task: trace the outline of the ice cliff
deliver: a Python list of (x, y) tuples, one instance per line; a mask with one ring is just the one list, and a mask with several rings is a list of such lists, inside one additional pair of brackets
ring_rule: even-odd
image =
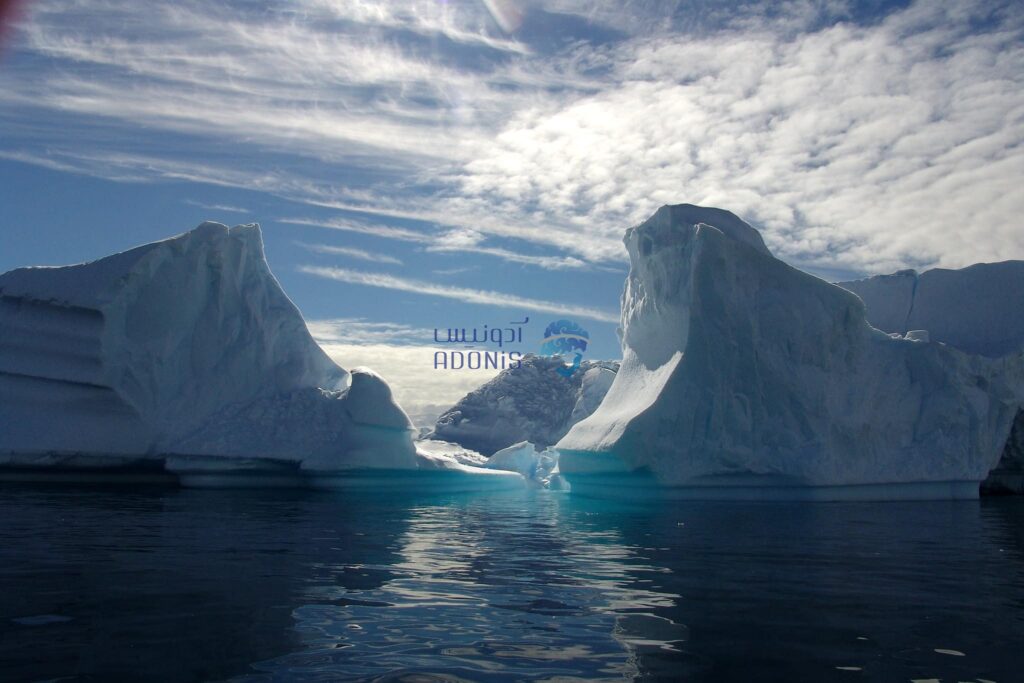
[(568, 378), (556, 371), (565, 365), (563, 358), (531, 355), (524, 356), (519, 367), (506, 369), (493, 379), (467, 395), (437, 419), (433, 433), (434, 438), (449, 441), (487, 455), (523, 441), (528, 441), (542, 449), (557, 442), (571, 426), (594, 411), (608, 390), (618, 368), (618, 363), (613, 361), (583, 361), (578, 369)]
[(190, 232), (88, 263), (73, 266), (20, 268), (0, 276), (0, 454), (142, 455), (152, 457), (174, 454), (274, 458), (300, 462), (304, 469), (417, 468), (410, 420), (392, 398), (388, 385), (369, 370), (344, 371), (328, 358), (311, 337), (298, 310), (286, 296), (267, 266), (259, 226), (205, 223)]
[(756, 497), (879, 498), (976, 496), (979, 483), (997, 463), (1024, 395), (1024, 360), (1018, 354), (991, 359), (939, 343), (892, 337), (869, 325), (862, 300), (850, 292), (791, 267), (772, 256), (757, 232), (730, 212), (687, 205), (664, 207), (624, 236), (631, 264), (622, 299), (622, 364), (604, 400), (593, 414), (574, 425), (558, 443), (561, 470), (576, 492), (591, 487), (621, 492), (654, 484), (672, 488), (677, 495)]
[(909, 270), (836, 284), (858, 295), (866, 304), (868, 321), (875, 327), (888, 332), (904, 335), (913, 330), (927, 330), (931, 341), (942, 342), (968, 352), (993, 357), (1021, 352), (1024, 345), (1024, 261), (976, 264), (960, 270), (934, 269), (919, 273)]
[[(866, 303), (868, 321), (880, 330), (909, 337), (924, 335), (932, 342), (941, 342), (965, 351), (992, 357), (1020, 354), (1024, 349), (1024, 261), (1007, 261), (996, 263), (980, 263), (959, 270), (935, 269), (919, 273), (909, 270), (836, 284), (856, 294)], [(1017, 415), (1011, 436), (999, 462), (982, 487), (994, 490), (1024, 491), (1024, 410)]]

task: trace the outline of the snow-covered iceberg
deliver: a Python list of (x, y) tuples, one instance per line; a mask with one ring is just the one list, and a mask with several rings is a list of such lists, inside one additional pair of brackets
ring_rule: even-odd
[(300, 314), (269, 271), (258, 226), (205, 223), (190, 232), (88, 263), (70, 266), (22, 268), (0, 275), (0, 464), (8, 469), (133, 470), (140, 457), (164, 462), (167, 472), (198, 482), (224, 481), (332, 485), (339, 475), (371, 471), (449, 471), (495, 479), (492, 471), (424, 459), (413, 446), (413, 426), (382, 378), (368, 369), (345, 370), (331, 361), (311, 337)]
[(493, 379), (468, 394), (436, 420), (433, 432), (435, 438), (453, 442), (487, 455), (523, 441), (531, 442), (542, 449), (555, 443), (577, 422), (594, 411), (610, 387), (619, 365), (614, 361), (582, 361), (579, 368), (568, 377), (556, 371), (566, 365), (562, 358), (527, 354), (518, 367), (506, 369)]
[(599, 490), (622, 495), (653, 486), (680, 496), (766, 498), (920, 498), (977, 496), (978, 484), (998, 462), (1015, 416), (1024, 401), (1024, 361), (1020, 356), (982, 357), (942, 344), (894, 338), (868, 325), (863, 301), (849, 292), (791, 267), (771, 255), (757, 231), (729, 212), (686, 205), (664, 207), (625, 235), (631, 266), (622, 299), (623, 362), (605, 399), (594, 413), (574, 426), (556, 446), (561, 453), (560, 469), (575, 491)]

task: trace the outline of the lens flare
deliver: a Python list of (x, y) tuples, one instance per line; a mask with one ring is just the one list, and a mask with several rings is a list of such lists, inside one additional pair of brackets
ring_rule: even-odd
[(520, 3), (515, 0), (484, 0), (484, 4), (495, 21), (505, 33), (513, 33), (521, 26), (523, 19), (523, 11)]

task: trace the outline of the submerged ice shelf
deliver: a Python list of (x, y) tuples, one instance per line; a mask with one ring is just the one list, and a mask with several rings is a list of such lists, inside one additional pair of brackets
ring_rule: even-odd
[(1019, 352), (992, 359), (943, 344), (889, 336), (868, 324), (863, 302), (848, 291), (797, 270), (773, 257), (757, 232), (730, 212), (687, 205), (664, 207), (625, 236), (631, 267), (622, 299), (623, 363), (600, 407), (559, 441), (560, 467), (575, 491), (631, 494), (654, 489), (680, 497), (807, 498), (821, 499), (971, 497), (999, 460), (1024, 397), (1024, 359)]

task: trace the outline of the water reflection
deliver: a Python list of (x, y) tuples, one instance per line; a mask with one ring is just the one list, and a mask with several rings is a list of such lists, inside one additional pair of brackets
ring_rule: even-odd
[(0, 679), (29, 680), (77, 675), (99, 679), (139, 676), (152, 680), (573, 680), (904, 680), (1015, 680), (1024, 618), (1024, 499), (898, 504), (664, 503), (642, 506), (592, 501), (541, 491), (483, 496), (411, 496), (398, 500), (305, 492), (139, 491), (6, 487), (0, 498)]
[(568, 498), (539, 492), (500, 497), (449, 499), (410, 507), (407, 527), (399, 540), (398, 560), (391, 567), (393, 578), (374, 589), (359, 591), (358, 599), (341, 604), (306, 606), (296, 610), (297, 630), (302, 634), (304, 649), (259, 665), (268, 672), (288, 671), (290, 675), (316, 670), (325, 675), (371, 677), (386, 670), (390, 676), (427, 672), (436, 676), (517, 680), (558, 676), (619, 680), (638, 673), (630, 652), (640, 647), (670, 645), (685, 638), (686, 628), (652, 612), (674, 604), (674, 594), (645, 587), (643, 574), (662, 571), (639, 560), (636, 551), (623, 543), (616, 529), (586, 524), (574, 524)]

